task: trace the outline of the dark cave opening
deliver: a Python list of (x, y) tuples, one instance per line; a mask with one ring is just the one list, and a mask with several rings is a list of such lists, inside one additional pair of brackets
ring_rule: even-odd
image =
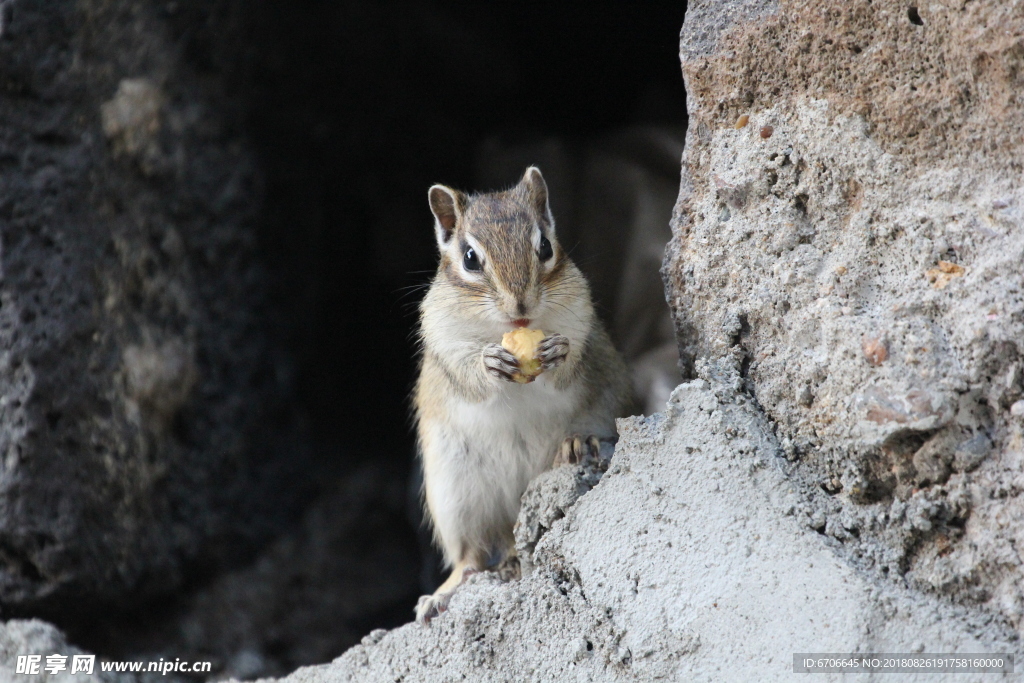
[[(382, 451), (407, 453), (411, 445), (402, 398), (409, 390), (415, 366), (410, 331), (416, 326), (415, 295), (404, 289), (427, 281), (437, 261), (425, 191), (435, 181), (471, 190), (476, 188), (474, 166), (481, 142), (490, 137), (525, 143), (554, 135), (578, 142), (630, 124), (685, 125), (685, 101), (676, 53), (683, 3), (608, 3), (580, 8), (472, 3), (392, 3), (369, 6), (321, 2), (289, 3), (260, 3), (251, 20), (262, 52), (253, 69), (251, 126), (267, 171), (267, 206), (262, 238), (266, 259), (279, 276), (279, 307), (291, 311), (289, 348), (297, 350), (299, 394), (317, 437), (327, 443), (343, 437), (351, 457), (373, 459)], [(390, 429), (366, 430), (366, 424), (387, 424)]]
[[(163, 11), (192, 69), (213, 75), (229, 89), (261, 164), (265, 195), (258, 245), (271, 279), (279, 348), (290, 358), (296, 395), (314, 451), (309, 476), (319, 494), (291, 541), (287, 534), (255, 562), (287, 567), (293, 553), (303, 560), (268, 579), (258, 567), (240, 568), (234, 581), (251, 587), (222, 589), (235, 597), (217, 598), (219, 577), (195, 575), (179, 593), (104, 620), (63, 620), (71, 636), (82, 646), (110, 656), (150, 652), (213, 659), (220, 671), (243, 677), (284, 673), (298, 666), (331, 659), (372, 629), (408, 622), (417, 596), (436, 573), (410, 509), (408, 479), (415, 466), (408, 397), (415, 375), (417, 303), (437, 259), (425, 191), (434, 182), (480, 191), (480, 168), (488, 146), (530, 148), (555, 138), (571, 150), (632, 126), (686, 128), (685, 99), (678, 61), (678, 38), (686, 2), (547, 4), (536, 3), (259, 1), (255, 2), (169, 3)], [(594, 248), (580, 265), (590, 276), (610, 261)], [(175, 635), (201, 620), (197, 633), (218, 634), (188, 641)], [(599, 307), (611, 308), (612, 289), (595, 286)], [(486, 175), (512, 184), (523, 168)], [(262, 604), (265, 613), (251, 618), (238, 605)], [(225, 617), (195, 616), (220, 610), (236, 609)], [(364, 590), (380, 600), (352, 598)], [(666, 173), (678, 174), (677, 157)]]

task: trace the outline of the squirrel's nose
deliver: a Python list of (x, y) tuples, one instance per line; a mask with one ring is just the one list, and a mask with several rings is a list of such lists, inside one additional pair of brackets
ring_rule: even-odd
[(527, 310), (527, 306), (525, 302), (520, 298), (517, 302), (517, 306), (516, 308), (517, 312), (520, 317), (525, 317)]

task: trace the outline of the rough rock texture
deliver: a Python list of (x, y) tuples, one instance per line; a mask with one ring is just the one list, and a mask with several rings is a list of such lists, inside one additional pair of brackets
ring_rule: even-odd
[(38, 0), (0, 4), (0, 425), (0, 602), (9, 607), (63, 614), (94, 601), (130, 600), (179, 584), (189, 561), (215, 561), (244, 553), (282, 525), (301, 491), (285, 484), (303, 456), (283, 403), (288, 394), (284, 367), (271, 355), (264, 327), (264, 277), (254, 258), (254, 223), (262, 191), (252, 154), (231, 117), (232, 105), (214, 74), (197, 73), (168, 17), (188, 3), (172, 3), (166, 11), (154, 5), (124, 2), (63, 2)]
[(302, 669), (286, 679), (292, 683), (330, 681), (524, 681), (779, 680), (791, 677), (794, 651), (1007, 651), (1013, 632), (959, 606), (904, 589), (851, 567), (819, 534), (809, 531), (797, 511), (800, 497), (789, 478), (791, 468), (756, 403), (737, 389), (741, 380), (730, 366), (704, 366), (705, 379), (680, 385), (663, 414), (619, 421), (621, 437), (609, 470), (588, 493), (598, 470), (564, 467), (537, 478), (526, 493), (516, 538), (529, 571), (521, 580), (503, 584), (490, 573), (475, 575), (453, 597), (448, 611), (425, 628), (413, 623), (391, 632), (376, 631), (332, 664)]
[(1024, 6), (1019, 2), (932, 2), (908, 9), (906, 3), (858, 1), (828, 5), (802, 1), (691, 2), (682, 36), (681, 55), (690, 115), (680, 196), (664, 271), (683, 357), (692, 373), (695, 358), (732, 356), (795, 466), (793, 474), (802, 502), (795, 508), (811, 527), (839, 542), (854, 565), (955, 603), (976, 606), (1022, 630), (1024, 626), (1024, 477), (1024, 105)]

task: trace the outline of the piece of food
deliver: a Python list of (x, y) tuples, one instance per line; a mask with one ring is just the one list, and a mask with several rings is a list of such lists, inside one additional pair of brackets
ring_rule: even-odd
[(522, 328), (504, 334), (501, 343), (503, 347), (516, 357), (520, 367), (520, 374), (514, 378), (519, 383), (529, 383), (542, 372), (541, 362), (537, 357), (537, 348), (539, 344), (545, 337), (545, 333), (541, 330), (526, 329)]

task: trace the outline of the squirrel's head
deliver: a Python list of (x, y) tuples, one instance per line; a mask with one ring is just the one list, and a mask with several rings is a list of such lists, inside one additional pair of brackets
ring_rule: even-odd
[(473, 306), (472, 314), (495, 323), (524, 327), (543, 316), (547, 308), (559, 305), (560, 283), (568, 270), (576, 272), (556, 238), (554, 221), (549, 207), (547, 186), (539, 169), (530, 166), (516, 186), (504, 192), (469, 195), (441, 185), (432, 185), (428, 194), (430, 207), (435, 217), (435, 232), (441, 258), (437, 276), (462, 293)]

